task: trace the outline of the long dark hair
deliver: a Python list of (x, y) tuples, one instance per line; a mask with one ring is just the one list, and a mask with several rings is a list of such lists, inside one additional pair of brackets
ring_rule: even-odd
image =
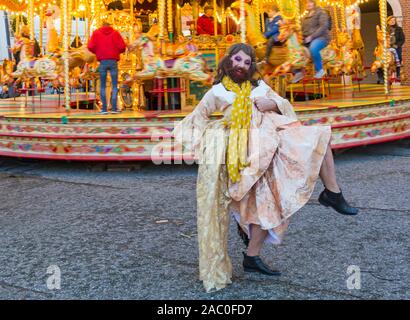
[(259, 78), (255, 78), (255, 74), (258, 73), (256, 61), (256, 55), (255, 51), (253, 47), (247, 44), (243, 43), (237, 43), (232, 45), (229, 49), (227, 54), (222, 58), (218, 66), (217, 70), (217, 74), (214, 81), (214, 85), (221, 83), (224, 76), (228, 75), (228, 70), (231, 65), (231, 57), (241, 51), (243, 51), (247, 55), (251, 57), (251, 65), (248, 71), (249, 75), (249, 79), (254, 87), (257, 87)]

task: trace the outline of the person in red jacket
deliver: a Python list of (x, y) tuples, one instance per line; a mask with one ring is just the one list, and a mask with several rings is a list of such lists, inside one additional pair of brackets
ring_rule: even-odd
[(99, 69), (100, 79), (100, 95), (103, 106), (100, 114), (108, 114), (106, 96), (106, 86), (107, 72), (110, 71), (112, 85), (111, 104), (112, 108), (111, 113), (118, 113), (117, 107), (118, 83), (118, 61), (120, 58), (120, 54), (124, 52), (126, 48), (126, 45), (120, 33), (112, 28), (109, 22), (104, 21), (102, 27), (94, 31), (87, 45), (88, 49), (96, 55), (97, 59), (100, 63)]
[[(202, 34), (215, 35), (214, 29), (214, 25), (213, 8), (207, 5), (204, 9), (204, 14), (200, 17), (198, 18), (197, 23), (197, 34), (200, 35)], [(221, 34), (221, 30), (219, 22), (217, 25), (218, 25), (217, 30), (218, 34)]]

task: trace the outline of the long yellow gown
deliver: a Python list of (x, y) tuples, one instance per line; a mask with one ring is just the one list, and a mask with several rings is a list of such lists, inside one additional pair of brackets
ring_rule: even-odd
[[(199, 250), (199, 265), (200, 277), (207, 292), (221, 289), (231, 282), (232, 267), (227, 248), (229, 219), (232, 214), (249, 235), (249, 226), (253, 224), (260, 225), (262, 229), (269, 230), (266, 243), (280, 243), (287, 228), (291, 216), (307, 203), (313, 191), (331, 135), (330, 126), (303, 126), (298, 120), (291, 104), (277, 94), (264, 82), (260, 81), (258, 86), (252, 89), (251, 98), (264, 97), (273, 100), (277, 105), (281, 114), (272, 111), (262, 113), (253, 104), (251, 122), (248, 141), (248, 166), (241, 171), (241, 180), (236, 183), (231, 183), (228, 178), (225, 162), (226, 150), (228, 144), (230, 111), (236, 94), (226, 90), (221, 83), (213, 86), (205, 95), (193, 112), (181, 121), (174, 130), (176, 144), (182, 144), (184, 149), (194, 152), (199, 162), (197, 186), (197, 219)], [(223, 119), (209, 120), (210, 115), (218, 110), (224, 114)]]

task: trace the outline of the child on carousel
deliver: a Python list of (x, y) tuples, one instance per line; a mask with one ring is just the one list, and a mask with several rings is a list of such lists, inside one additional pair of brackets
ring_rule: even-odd
[(266, 64), (269, 60), (270, 55), (274, 46), (280, 46), (283, 44), (278, 40), (280, 24), (282, 18), (280, 14), (278, 4), (272, 3), (265, 6), (265, 11), (269, 17), (265, 21), (265, 31), (264, 35), (268, 40), (267, 44), (265, 57), (264, 61)]

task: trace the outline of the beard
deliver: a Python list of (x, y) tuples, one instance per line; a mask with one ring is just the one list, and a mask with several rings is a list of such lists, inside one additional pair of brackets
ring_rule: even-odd
[(236, 83), (240, 84), (246, 81), (251, 79), (251, 76), (250, 71), (240, 67), (234, 66), (232, 66), (232, 62), (229, 60), (227, 61), (226, 70), (226, 74)]

